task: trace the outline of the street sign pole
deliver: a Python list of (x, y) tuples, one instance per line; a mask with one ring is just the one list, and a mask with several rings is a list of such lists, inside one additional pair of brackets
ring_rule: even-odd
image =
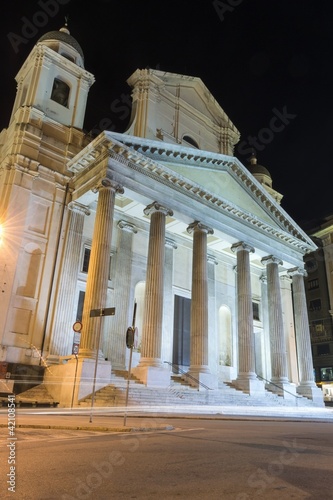
[[(133, 326), (128, 329), (126, 336), (129, 337), (129, 332), (130, 334), (130, 338), (129, 345), (126, 346), (130, 348), (129, 368), (128, 371), (126, 394), (125, 408), (124, 419), (123, 425), (126, 426), (127, 412), (128, 399), (129, 391), (129, 386), (131, 374), (132, 354), (134, 342), (135, 328), (136, 309), (137, 305), (136, 301), (135, 300), (133, 314), (132, 325)], [(130, 332), (128, 331), (131, 330)]]
[(96, 381), (98, 361), (98, 357), (100, 346), (101, 335), (102, 329), (102, 321), (105, 315), (115, 315), (115, 308), (101, 308), (99, 309), (95, 309), (90, 311), (90, 317), (100, 317), (100, 325), (97, 343), (96, 350), (96, 354), (94, 372), (93, 385), (91, 405), (90, 419), (89, 422), (92, 423), (92, 417), (94, 404), (95, 394)]

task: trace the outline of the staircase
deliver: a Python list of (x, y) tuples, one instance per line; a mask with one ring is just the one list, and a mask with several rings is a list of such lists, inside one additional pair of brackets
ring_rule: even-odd
[[(59, 402), (55, 401), (48, 391), (44, 384), (39, 384), (15, 396), (15, 401), (16, 407), (58, 407)], [(0, 398), (1, 406), (7, 406), (8, 398)]]
[[(114, 370), (112, 373), (112, 379), (111, 384), (97, 391), (94, 396), (94, 407), (123, 407), (126, 403), (126, 392), (128, 383), (128, 399), (127, 406), (132, 407), (146, 407), (150, 408), (168, 406), (201, 406), (205, 405), (212, 406), (249, 406), (272, 407), (303, 407), (314, 408), (314, 403), (306, 398), (299, 396), (290, 399), (286, 399), (270, 392), (266, 391), (263, 395), (257, 396), (251, 396), (236, 389), (231, 384), (221, 383), (218, 389), (214, 390), (198, 389), (192, 387), (182, 379), (180, 375), (172, 375), (169, 388), (153, 388), (147, 387), (132, 375), (129, 383), (127, 380), (127, 371), (120, 371)], [(79, 401), (78, 407), (90, 407), (92, 402), (92, 395), (91, 395)]]

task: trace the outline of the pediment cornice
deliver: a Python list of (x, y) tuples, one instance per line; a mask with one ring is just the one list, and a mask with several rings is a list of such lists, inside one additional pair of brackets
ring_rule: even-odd
[[(289, 245), (305, 254), (316, 249), (313, 242), (295, 223), (289, 216), (275, 201), (252, 176), (237, 158), (167, 143), (139, 138), (105, 131), (68, 163), (68, 169), (78, 176), (94, 164), (99, 163), (99, 159), (105, 159), (106, 154), (114, 160), (151, 178), (209, 206), (222, 213), (227, 214), (234, 219), (253, 227), (260, 231)], [(219, 170), (228, 171), (234, 178), (238, 180), (276, 222), (280, 227), (275, 227), (217, 195), (206, 190), (200, 185), (168, 168), (164, 162), (174, 162), (195, 165), (205, 168), (213, 167)]]

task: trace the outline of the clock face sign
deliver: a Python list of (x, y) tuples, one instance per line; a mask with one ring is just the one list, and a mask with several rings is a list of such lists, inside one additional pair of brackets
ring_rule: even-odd
[(73, 325), (73, 328), (74, 332), (80, 332), (82, 330), (82, 326), (83, 326), (81, 322), (80, 321), (76, 321)]

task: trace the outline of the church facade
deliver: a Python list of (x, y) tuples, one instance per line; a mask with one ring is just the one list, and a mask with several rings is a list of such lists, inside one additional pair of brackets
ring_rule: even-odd
[[(2, 296), (0, 320), (1, 363), (10, 367), (42, 367), (44, 379), (53, 395), (65, 405), (70, 400), (74, 377), (76, 386), (75, 402), (91, 392), (93, 378), (101, 388), (110, 382), (111, 370), (128, 370), (130, 357), (132, 373), (149, 387), (168, 387), (172, 372), (180, 370), (193, 386), (215, 389), (223, 382), (230, 382), (238, 389), (251, 394), (263, 394), (266, 389), (288, 399), (300, 394), (321, 405), (323, 396), (315, 385), (304, 283), (304, 256), (317, 249), (313, 242), (281, 207), (281, 195), (274, 190), (269, 172), (253, 159), (247, 169), (233, 154), (240, 137), (238, 130), (199, 78), (148, 69), (135, 71), (128, 80), (132, 93), (132, 115), (126, 133), (102, 132), (93, 141), (82, 130), (89, 89), (95, 78), (85, 69), (82, 49), (66, 28), (45, 34), (36, 44), (17, 76), (17, 95), (9, 125), (0, 135), (1, 278)], [(133, 349), (126, 346), (126, 333), (130, 325), (135, 333)]]

